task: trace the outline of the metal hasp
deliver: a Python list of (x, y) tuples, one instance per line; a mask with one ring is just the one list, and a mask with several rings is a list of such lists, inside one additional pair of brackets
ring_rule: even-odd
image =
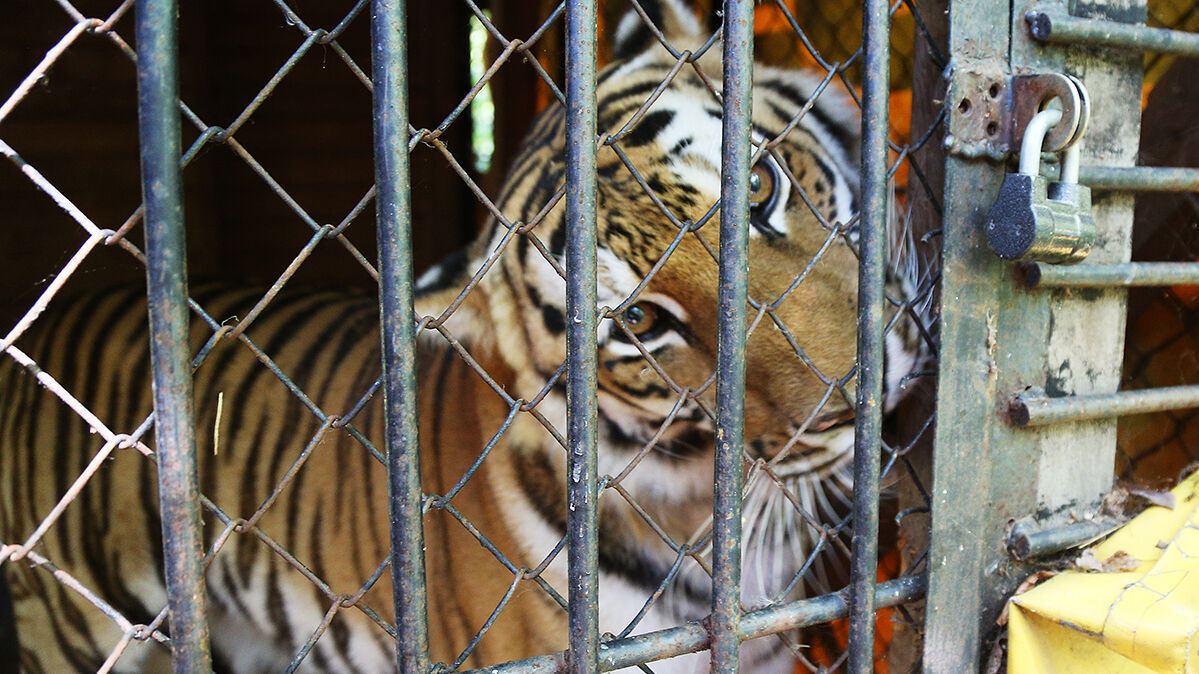
[(1135, 414), (1194, 408), (1199, 408), (1199, 385), (1191, 385), (1078, 396), (1048, 397), (1043, 390), (1033, 388), (1019, 393), (1010, 400), (1008, 412), (1011, 422), (1018, 427), (1039, 426), (1097, 419), (1106, 419)]
[(1061, 267), (1035, 262), (1024, 265), (1020, 270), (1025, 285), (1030, 288), (1105, 288), (1128, 287), (1166, 287), (1178, 285), (1199, 285), (1199, 263), (1162, 262), (1158, 263), (1131, 263), (1108, 265), (1085, 265), (1073, 267)]
[(944, 138), (944, 147), (949, 153), (966, 158), (987, 158), (999, 161), (1004, 160), (1019, 146), (1029, 122), (1052, 101), (1062, 113), (1063, 119), (1049, 128), (1045, 135), (1042, 150), (1046, 152), (1058, 152), (1076, 143), (1087, 132), (1090, 116), (1090, 101), (1080, 81), (1072, 76), (1059, 73), (1040, 73), (1009, 76), (1006, 71), (993, 64), (973, 62), (965, 62), (956, 66), (948, 97), (956, 114), (949, 118), (949, 131)]
[[(1026, 429), (1013, 426), (1006, 417), (1011, 393), (1036, 385), (1062, 395), (1089, 395), (1118, 389), (1126, 315), (1123, 289), (1029, 292), (1013, 281), (1013, 264), (994, 255), (986, 236), (986, 219), (1006, 173), (1004, 157), (948, 151), (945, 170), (939, 371), (931, 500), (929, 575), (923, 656), (924, 672), (955, 674), (981, 670), (999, 629), (995, 622), (1007, 598), (1029, 573), (1029, 566), (1012, 558), (1005, 547), (1011, 524), (1036, 513), (1038, 529), (1067, 524), (1071, 510), (1083, 518), (1096, 511), (1113, 478), (1116, 424), (1111, 418)], [(1031, 38), (1022, 17), (1033, 3), (1002, 0), (955, 2), (949, 15), (950, 89), (944, 108), (950, 130), (957, 128), (957, 119), (978, 113), (979, 94), (987, 95), (993, 82), (998, 95), (1014, 73), (1071, 73), (1081, 78), (1094, 102), (1079, 164), (1133, 168), (1137, 153), (1143, 65), (1139, 54), (1048, 46)], [(1094, 198), (1091, 209), (1098, 235), (1085, 264), (1121, 264), (1130, 259), (1133, 196), (1122, 192), (1106, 192)], [(1141, 24), (1146, 16), (1144, 0), (1097, 0), (1077, 4), (1076, 12), (1097, 19)], [(964, 113), (960, 102), (968, 92), (974, 104)], [(990, 73), (985, 85), (976, 85), (980, 73)], [(1000, 119), (996, 118), (996, 138), (1003, 136)]]
[(178, 674), (212, 672), (204, 574), (199, 490), (189, 336), (185, 239), (182, 197), (180, 119), (178, 86), (177, 5), (174, 0), (139, 0), (136, 6), (136, 27), (139, 141), (147, 255), (147, 283), (157, 465), (165, 580), (167, 589), (173, 670)]
[[(1074, 264), (1083, 260), (1089, 253), (1096, 236), (1089, 189), (1078, 184), (1080, 144), (1088, 122), (1089, 104), (1075, 103), (1076, 108), (1087, 111), (1069, 120), (1060, 110), (1045, 110), (1034, 115), (1025, 128), (1020, 157), (1020, 172), (1006, 176), (986, 221), (987, 239), (998, 257), (1009, 260), (1034, 260), (1062, 264)], [(1054, 142), (1067, 143), (1061, 181), (1051, 183), (1040, 174), (1040, 156), (1050, 128), (1065, 128), (1064, 138)], [(1070, 84), (1082, 102), (1087, 99), (1085, 88), (1071, 77)]]
[(379, 262), (381, 352), (388, 475), (392, 583), (396, 622), (396, 663), (399, 672), (425, 672), (429, 670), (428, 633), (416, 377), (416, 329), (413, 300), (412, 227), (410, 181), (406, 20), (405, 5), (401, 0), (374, 0), (371, 9), (372, 65), (377, 234)]
[(1045, 42), (1072, 45), (1087, 45), (1180, 55), (1199, 56), (1199, 34), (1183, 31), (1154, 28), (1115, 21), (1100, 20), (1071, 16), (1065, 6), (1054, 3), (1036, 6), (1024, 15), (1032, 38)]
[[(1070, 75), (1058, 73), (1037, 74), (1012, 76), (1008, 87), (1009, 97), (1006, 113), (1009, 118), (1009, 148), (1020, 148), (1029, 125), (1037, 115), (1051, 105), (1056, 109), (1060, 109), (1062, 116), (1060, 120), (1046, 129), (1039, 151), (1053, 153), (1063, 151), (1081, 141), (1090, 125), (1091, 103), (1089, 95), (1081, 80)], [(1020, 155), (1024, 158), (1024, 148)]]
[(1120, 526), (1121, 522), (1111, 517), (1099, 517), (1091, 520), (1087, 520), (1041, 530), (1036, 529), (1035, 522), (1030, 519), (1017, 522), (1013, 527), (1007, 543), (1009, 552), (1014, 559), (1021, 561), (1054, 554), (1086, 545), (1106, 536)]

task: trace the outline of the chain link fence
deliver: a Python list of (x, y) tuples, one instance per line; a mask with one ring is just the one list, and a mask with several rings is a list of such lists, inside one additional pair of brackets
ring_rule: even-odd
[[(211, 6), (185, 3), (180, 14), (182, 161), (192, 278), (215, 277), (241, 290), (196, 290), (190, 300), (197, 396), (197, 442), (203, 468), (253, 449), (248, 427), (222, 421), (228, 414), (281, 404), (295, 433), (250, 493), (232, 499), (228, 485), (202, 471), (205, 567), (212, 585), (234, 587), (222, 575), (238, 556), (269, 558), (271, 569), (310, 588), (278, 601), (305, 607), (275, 620), (290, 627), (289, 667), (333, 668), (351, 625), (365, 624), (391, 649), (396, 632), (385, 552), (354, 582), (322, 575), (321, 546), (346, 539), (328, 521), (298, 550), (286, 526), (308, 494), (321, 495), (332, 447), (341, 464), (365, 463), (364, 473), (335, 488), (373, 493), (378, 526), (385, 530), (385, 455), (378, 370), (352, 375), (322, 358), (316, 370), (276, 349), (288, 315), (337, 316), (338, 325), (376, 319), (375, 302), (304, 289), (317, 284), (373, 290), (380, 280), (372, 229), (370, 12), (366, 0), (313, 6), (264, 0)], [(67, 552), (68, 521), (95, 505), (113, 468), (141, 471), (113, 457), (136, 453), (136, 466), (154, 465), (153, 415), (112, 414), (107, 399), (74, 373), (101, 364), (73, 361), (69, 353), (37, 354), (28, 344), (84, 290), (138, 280), (145, 264), (136, 156), (134, 3), (57, 1), (0, 10), (11, 54), (1, 85), (8, 92), (0, 111), (0, 148), (9, 162), (0, 190), (14, 206), (5, 217), (4, 249), (24, 258), (3, 274), (9, 328), (0, 343), (15, 377), (31, 378), (58, 400), (55, 415), (74, 414), (98, 437), (87, 440), (86, 465), (55, 486), (52, 507), (7, 519), (34, 518), (31, 531), (6, 531), (0, 556), (19, 601), (37, 590), (56, 597), (54, 605), (118, 635), (99, 663), (100, 671), (119, 670), (133, 654), (160, 663), (172, 636), (161, 589), (139, 599), (147, 613), (126, 611), (134, 586), (100, 575)], [(500, 233), (457, 298), (415, 324), (487, 397), (479, 404), (502, 411), (440, 494), (426, 488), (419, 503), (425, 525), (449, 530), (484, 587), (482, 619), (468, 618), (435, 656), (437, 672), (484, 664), (491, 631), (518, 605), (545, 604), (566, 624), (567, 594), (551, 570), (565, 564), (565, 534), (535, 557), (481, 520), (469, 498), (513, 434), (535, 432), (568, 449), (571, 445), (557, 405), (568, 365), (563, 359), (534, 390), (511, 388), (502, 367), (480, 361), (452, 330), (455, 314), (514, 256), (530, 251), (566, 279), (558, 245), (541, 234), (567, 195), (563, 184), (515, 211), (474, 161), (472, 102), (490, 85), (497, 110), (497, 172), (516, 156), (514, 140), (498, 136), (535, 112), (528, 100), (506, 101), (532, 79), (552, 106), (566, 104), (563, 64), (540, 54), (550, 33), (562, 30), (564, 5), (551, 6), (531, 27), (509, 28), (497, 18), (516, 14), (510, 3), (466, 1), (443, 14), (410, 8), (412, 129), (400, 129), (402, 151), (412, 152), (414, 258), (420, 268), (473, 240), (480, 220)], [(761, 517), (793, 522), (812, 547), (789, 561), (744, 559), (745, 566), (776, 564), (758, 589), (747, 633), (783, 643), (800, 672), (842, 668), (862, 621), (846, 624), (853, 516), (843, 503), (834, 518), (779, 469), (834, 406), (853, 405), (854, 366), (831, 369), (815, 362), (782, 311), (826, 259), (860, 244), (858, 219), (840, 223), (809, 202), (826, 239), (772, 294), (749, 293), (751, 332), (778, 331), (790, 345), (788, 359), (805, 365), (824, 392), (771, 459), (743, 452), (746, 503), (771, 504)], [(686, 381), (651, 355), (627, 313), (649, 280), (597, 316), (638, 350), (654, 383), (671, 402), (663, 423), (628, 460), (599, 472), (600, 501), (629, 517), (659, 554), (674, 560), (621, 629), (605, 635), (605, 666), (639, 663), (704, 647), (707, 631), (697, 624), (657, 627), (644, 619), (675, 587), (707, 584), (712, 571), (713, 522), (682, 535), (633, 485), (645, 482), (650, 461), (686, 423), (718, 425), (714, 372)], [(904, 253), (890, 264), (920, 267), (906, 295), (889, 288), (886, 330), (893, 335), (910, 319), (925, 350), (935, 353), (936, 234), (913, 225), (913, 201), (939, 202), (937, 187), (911, 158), (940, 137), (941, 117), (891, 138), (881, 175), (900, 196), (892, 202), (891, 235)], [(921, 544), (900, 559), (898, 520), (928, 514), (927, 482), (911, 458), (928, 440), (928, 413), (887, 435), (878, 469), (884, 489), (880, 549), (885, 560), (878, 604), (895, 605), (916, 595), (926, 560)], [(860, 26), (826, 5), (776, 2), (758, 7), (759, 33), (801, 55), (821, 79), (813, 96), (842, 85), (860, 105)], [(703, 249), (716, 267), (715, 204), (693, 221), (661, 202), (630, 141), (671, 79), (695, 77), (714, 88), (720, 73), (705, 71), (700, 54), (682, 50), (662, 85), (651, 88), (625, 125), (600, 139), (631, 187), (648, 195), (678, 234), (651, 258), (651, 276), (685, 245)], [(230, 350), (250, 364), (244, 376), (272, 382), (275, 403), (207, 396), (206, 373), (226, 366)], [(918, 3), (895, 2), (893, 84), (912, 78), (904, 58), (922, 41), (942, 69), (945, 58), (922, 29)], [(880, 669), (887, 667), (890, 621), (911, 626), (902, 604), (880, 618), (877, 642), (863, 645)], [(756, 140), (755, 158), (787, 166), (779, 148), (811, 109), (805, 105), (778, 136)], [(488, 34), (483, 77), (470, 81), (467, 34), (472, 21)], [(525, 671), (562, 662), (562, 656), (537, 652)], [(422, 397), (437, 388), (433, 370), (417, 373)], [(321, 384), (324, 376), (346, 376), (344, 389), (333, 395)], [(901, 388), (919, 387), (928, 365), (897, 382)], [(765, 520), (747, 520), (744, 537), (764, 536)], [(424, 45), (436, 35), (457, 36), (451, 47)], [(822, 46), (818, 40), (835, 33), (848, 50)], [(901, 507), (890, 493), (898, 489), (916, 495)], [(431, 620), (444, 620), (445, 605), (433, 600)], [(237, 610), (217, 596), (212, 612)], [(0, 413), (20, 420), (17, 402)], [(145, 369), (131, 387), (149, 386)], [(655, 629), (657, 640), (630, 636)], [(787, 175), (798, 194), (803, 177)], [(430, 579), (448, 569), (430, 564)]]
[[(1124, 366), (1124, 386), (1131, 389), (1186, 385), (1199, 382), (1199, 344), (1196, 340), (1199, 306), (1194, 287), (1178, 286), (1170, 288), (1130, 290), (1129, 319)], [(1147, 56), (1146, 98), (1140, 155), (1142, 164), (1181, 167), (1199, 167), (1199, 135), (1181, 113), (1199, 102), (1199, 88), (1194, 83), (1195, 58)], [(1181, 410), (1121, 419), (1116, 474), (1128, 484), (1172, 485), (1185, 470), (1199, 458), (1199, 410)], [(1194, 193), (1148, 194), (1138, 197), (1133, 244), (1133, 260), (1187, 262), (1199, 261), (1199, 201)], [(1195, 31), (1199, 4), (1164, 2), (1150, 5), (1150, 24)]]

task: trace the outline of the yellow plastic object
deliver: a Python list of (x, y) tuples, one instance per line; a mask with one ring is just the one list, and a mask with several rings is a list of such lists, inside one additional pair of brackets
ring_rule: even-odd
[(1182, 672), (1199, 674), (1199, 471), (1174, 488), (1174, 509), (1153, 505), (1094, 548), (1094, 556), (1100, 563), (1122, 552), (1136, 560), (1135, 570), (1112, 572), (1067, 571), (1010, 600), (1008, 674)]

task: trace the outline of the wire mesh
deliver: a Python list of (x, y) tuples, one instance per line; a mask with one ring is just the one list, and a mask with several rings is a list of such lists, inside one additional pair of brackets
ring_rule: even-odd
[[(215, 606), (222, 612), (243, 611), (265, 625), (289, 668), (368, 668), (370, 659), (350, 660), (347, 646), (390, 655), (397, 634), (387, 579), (386, 526), (379, 369), (354, 365), (378, 360), (375, 298), (299, 289), (317, 261), (338, 254), (368, 288), (381, 279), (361, 217), (377, 197), (368, 175), (341, 210), (326, 202), (313, 179), (294, 174), (280, 145), (256, 123), (313, 62), (370, 96), (362, 39), (370, 19), (365, 0), (319, 11), (321, 23), (281, 0), (265, 2), (273, 30), (288, 35), (289, 51), (248, 67), (265, 77), (246, 99), (222, 108), (189, 89), (186, 60), (179, 108), (190, 144), (182, 157), (185, 179), (206, 162), (253, 177), (286, 235), (223, 231), (221, 239), (268, 239), (287, 252), (274, 267), (258, 258), (253, 266), (270, 287), (196, 287), (190, 303), (194, 360), (205, 454), (202, 460), (208, 579)], [(521, 617), (544, 616), (565, 626), (564, 533), (552, 532), (535, 552), (487, 517), (501, 503), (474, 503), (509, 444), (531, 434), (561, 447), (548, 464), (520, 463), (520, 470), (554, 472), (568, 449), (560, 401), (567, 370), (563, 352), (535, 354), (541, 375), (531, 387), (513, 380), (509, 365), (459, 337), (462, 318), (513, 258), (537, 260), (559, 278), (567, 277), (560, 246), (548, 232), (567, 190), (553, 183), (516, 210), (477, 173), (468, 148), (451, 144), (456, 131), (471, 124), (471, 103), (498, 74), (527, 64), (553, 104), (565, 102), (560, 64), (543, 65), (537, 50), (563, 19), (563, 6), (552, 7), (530, 33), (505, 33), (482, 6), (467, 0), (461, 8), (487, 31), (495, 58), (433, 123), (402, 130), (400, 151), (432, 153), (474, 199), (495, 234), (446, 305), (416, 316), (421, 344), (436, 344), (443, 358), (421, 362), (417, 385), (422, 396), (435, 396), (440, 380), (457, 381), (462, 400), (489, 412), (482, 422), (447, 416), (444, 423), (472, 425), (476, 439), (442, 474), (441, 490), (425, 485), (420, 514), (447, 550), (427, 552), (435, 671), (452, 671), (485, 663)], [(0, 562), (12, 573), (26, 559), (31, 572), (15, 584), (18, 603), (51, 581), (80, 597), (86, 623), (116, 636), (93, 664), (85, 648), (76, 657), (103, 670), (163, 657), (152, 645), (169, 643), (164, 594), (77, 562), (64, 546), (90, 505), (103, 504), (107, 473), (151, 470), (157, 455), (146, 437), (154, 416), (109, 406), (76, 372), (83, 364), (22, 350), (33, 338), (52, 339), (72, 291), (110, 276), (116, 248), (145, 263), (137, 238), (145, 209), (134, 203), (118, 217), (70, 173), (48, 177), (21, 150), (23, 142), (45, 157), (22, 106), (45, 110), (46, 84), (76, 56), (77, 42), (133, 62), (137, 55), (124, 38), (133, 0), (94, 13), (62, 0), (36, 12), (55, 12), (65, 30), (15, 84), (0, 110), (0, 149), (19, 172), (7, 179), (41, 191), (83, 234), (83, 241), (31, 303), (25, 300), (0, 348), (53, 396), (100, 439), (78, 450), (86, 465), (51, 490), (55, 505), (19, 516), (10, 506), (5, 519), (35, 518), (35, 528), (17, 540), (6, 522)], [(755, 32), (769, 45), (782, 33), (817, 71), (811, 100), (797, 101), (777, 135), (756, 134), (752, 161), (775, 165), (821, 231), (819, 245), (782, 278), (750, 290), (750, 361), (756, 332), (782, 335), (788, 361), (816, 382), (818, 393), (802, 417), (777, 432), (773, 455), (745, 447), (745, 540), (782, 536), (777, 522), (787, 522), (810, 547), (789, 561), (750, 549), (741, 562), (758, 573), (744, 584), (738, 630), (784, 648), (800, 671), (834, 669), (845, 664), (845, 626), (816, 626), (848, 611), (844, 592), (853, 519), (841, 496), (798, 488), (786, 464), (809, 450), (810, 435), (845, 420), (838, 410), (853, 404), (855, 365), (821, 363), (821, 347), (787, 318), (832, 259), (858, 251), (858, 219), (837, 220), (787, 160), (788, 138), (819, 110), (813, 102), (843, 86), (852, 100), (861, 57), (856, 34), (840, 54), (812, 43), (829, 32), (806, 23), (816, 6), (778, 2), (757, 7)], [(715, 371), (679, 374), (654, 356), (636, 312), (683, 248), (700, 251), (715, 270), (718, 203), (705, 204), (693, 219), (665, 196), (637, 148), (659, 100), (679, 83), (693, 78), (719, 98), (716, 32), (688, 49), (673, 46), (650, 14), (636, 10), (636, 20), (673, 55), (662, 81), (648, 84), (616, 128), (599, 128), (598, 146), (624, 184), (673, 231), (647, 259), (630, 293), (611, 298), (596, 318), (643, 360), (645, 377), (665, 401), (661, 422), (627, 456), (601, 463), (599, 502), (623, 515), (665, 566), (597, 650), (604, 667), (638, 633), (659, 630), (639, 657), (654, 659), (673, 652), (656, 614), (710, 580), (713, 524), (710, 518), (686, 532), (646, 490), (664, 456), (693, 450), (687, 430), (714, 423)], [(908, 218), (912, 189), (938, 197), (910, 158), (934, 138), (941, 120), (906, 134), (901, 114), (887, 156), (897, 254), (891, 276), (910, 275), (911, 285), (888, 284), (886, 333), (936, 352), (930, 301), (937, 277), (927, 263), (929, 243)], [(212, 468), (267, 441), (282, 423), (290, 436), (237, 498)], [(908, 454), (927, 437), (925, 419), (909, 434), (883, 446), (881, 480), (910, 482), (921, 495), (927, 511), (927, 492)], [(375, 501), (370, 524), (320, 510), (337, 507), (329, 489)], [(917, 29), (919, 5), (899, 2), (890, 6), (900, 44), (928, 38)], [(328, 558), (361, 523), (370, 544), (348, 543), (356, 562), (349, 571), (337, 569)], [(214, 378), (225, 369), (241, 374), (271, 404), (236, 398), (242, 389)], [(473, 606), (446, 628), (446, 591), (470, 598)], [(235, 588), (279, 593), (266, 608), (240, 605)], [(479, 584), (469, 590), (437, 580), (458, 562)], [(903, 601), (920, 590), (908, 581), (879, 590), (883, 604)], [(287, 581), (229, 578), (252, 561)], [(6, 432), (28, 436), (18, 405), (5, 403)], [(247, 667), (229, 648), (213, 628), (218, 665)], [(535, 642), (529, 656), (564, 648), (565, 632)], [(127, 290), (117, 304), (127, 315), (145, 312)], [(891, 384), (908, 388), (928, 369), (923, 363)], [(904, 577), (923, 572), (922, 553), (903, 560)], [(309, 344), (298, 354), (289, 334), (306, 326)], [(146, 338), (112, 314), (106, 327)], [(874, 659), (885, 663), (886, 630), (881, 628)], [(841, 322), (856, 323), (852, 304), (837, 310)], [(246, 418), (263, 414), (257, 437)], [(145, 386), (144, 366), (128, 385)], [(133, 464), (112, 461), (133, 449)], [(896, 545), (884, 526), (884, 552)], [(186, 41), (189, 6), (180, 15)], [(299, 534), (297, 520), (313, 529)]]
[[(1146, 24), (1151, 27), (1193, 32), (1199, 32), (1199, 4), (1191, 0), (1152, 0), (1148, 5), (1148, 13)], [(1145, 55), (1146, 83), (1150, 85), (1155, 83), (1164, 75), (1175, 60), (1173, 56), (1157, 53)]]
[[(1130, 289), (1122, 388), (1139, 389), (1199, 383), (1199, 345), (1195, 338), (1199, 309), (1193, 287), (1179, 286), (1168, 288)], [(1199, 87), (1194, 86), (1194, 60), (1151, 54), (1146, 56), (1146, 76), (1139, 164), (1150, 166), (1199, 167), (1199, 143), (1191, 125), (1178, 115), (1199, 100)], [(1128, 485), (1171, 486), (1199, 457), (1199, 411), (1193, 409), (1121, 418), (1119, 427), (1116, 476)], [(1199, 201), (1194, 193), (1137, 194), (1132, 256), (1134, 260), (1191, 262), (1199, 259)], [(1149, 4), (1149, 26), (1192, 31), (1198, 30), (1199, 3), (1158, 0)]]

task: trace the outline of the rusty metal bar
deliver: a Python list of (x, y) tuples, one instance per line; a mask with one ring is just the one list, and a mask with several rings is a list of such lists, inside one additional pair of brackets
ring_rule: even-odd
[(1199, 192), (1199, 169), (1193, 168), (1161, 167), (1137, 167), (1087, 166), (1080, 169), (1079, 182), (1096, 190), (1143, 192)]
[(1007, 544), (1009, 553), (1018, 561), (1050, 555), (1087, 544), (1105, 536), (1122, 523), (1113, 518), (1102, 517), (1093, 520), (1083, 521), (1041, 530), (1032, 530), (1034, 525), (1027, 521), (1018, 522), (1013, 528)]
[[(614, 640), (600, 644), (599, 671), (610, 671), (703, 650), (709, 646), (711, 636), (702, 624), (693, 622), (680, 626)], [(740, 631), (744, 639), (759, 638), (785, 631), (822, 624), (847, 617), (849, 603), (847, 589), (837, 592), (747, 612), (741, 617)], [(547, 674), (561, 672), (567, 656), (565, 651), (469, 671), (465, 674)], [(907, 603), (923, 596), (927, 580), (923, 575), (904, 577), (879, 584), (876, 593), (876, 607), (881, 608)]]
[(371, 13), (372, 61), (376, 196), (385, 438), (388, 461), (393, 593), (396, 619), (397, 665), (400, 672), (422, 673), (429, 670), (428, 636), (418, 414), (416, 394), (416, 342), (414, 321), (407, 69), (407, 21), (402, 0), (374, 0)]
[(566, 5), (566, 180), (565, 203), (567, 228), (566, 237), (567, 332), (567, 438), (569, 448), (567, 486), (568, 514), (569, 672), (583, 674), (597, 671), (599, 640), (597, 422), (597, 314), (596, 261), (597, 229), (596, 192), (596, 3), (592, 0), (569, 0)]
[(1039, 426), (1096, 419), (1105, 419), (1136, 414), (1194, 408), (1199, 408), (1199, 385), (1189, 385), (1120, 392), (1108, 394), (1083, 395), (1052, 398), (1037, 390), (1024, 391), (1014, 396), (1009, 404), (1009, 419), (1017, 426)]
[(717, 355), (715, 472), (712, 557), (711, 671), (721, 674), (739, 672), (741, 605), (741, 563), (742, 503), (744, 480), (744, 404), (748, 301), (748, 275), (750, 131), (752, 117), (753, 37), (753, 0), (725, 0), (723, 29), (722, 146)]
[(1040, 41), (1074, 46), (1089, 45), (1168, 54), (1199, 56), (1199, 34), (1182, 31), (1155, 28), (1115, 21), (1074, 17), (1068, 13), (1065, 6), (1048, 5), (1031, 9), (1024, 15), (1032, 37)]
[(867, 0), (863, 6), (864, 76), (862, 94), (862, 128), (863, 144), (861, 173), (862, 195), (858, 301), (857, 377), (855, 414), (853, 514), (849, 619), (848, 672), (862, 674), (873, 671), (875, 611), (875, 588), (877, 576), (879, 514), (879, 486), (884, 365), (885, 317), (884, 313), (888, 214), (888, 123), (890, 32), (890, 14), (888, 0)]
[(173, 0), (138, 0), (136, 7), (136, 19), (139, 143), (145, 218), (149, 328), (154, 403), (159, 495), (171, 636), (172, 666), (176, 673), (210, 672), (212, 667), (207, 616), (207, 594), (204, 580), (200, 504), (194, 424), (195, 420), (190, 362), (185, 239), (182, 196), (180, 123), (178, 101), (177, 3)]
[(1199, 263), (1166, 262), (1099, 265), (1062, 266), (1033, 262), (1021, 266), (1020, 270), (1026, 286), (1032, 288), (1105, 288), (1128, 287), (1165, 287), (1177, 285), (1199, 285)]

